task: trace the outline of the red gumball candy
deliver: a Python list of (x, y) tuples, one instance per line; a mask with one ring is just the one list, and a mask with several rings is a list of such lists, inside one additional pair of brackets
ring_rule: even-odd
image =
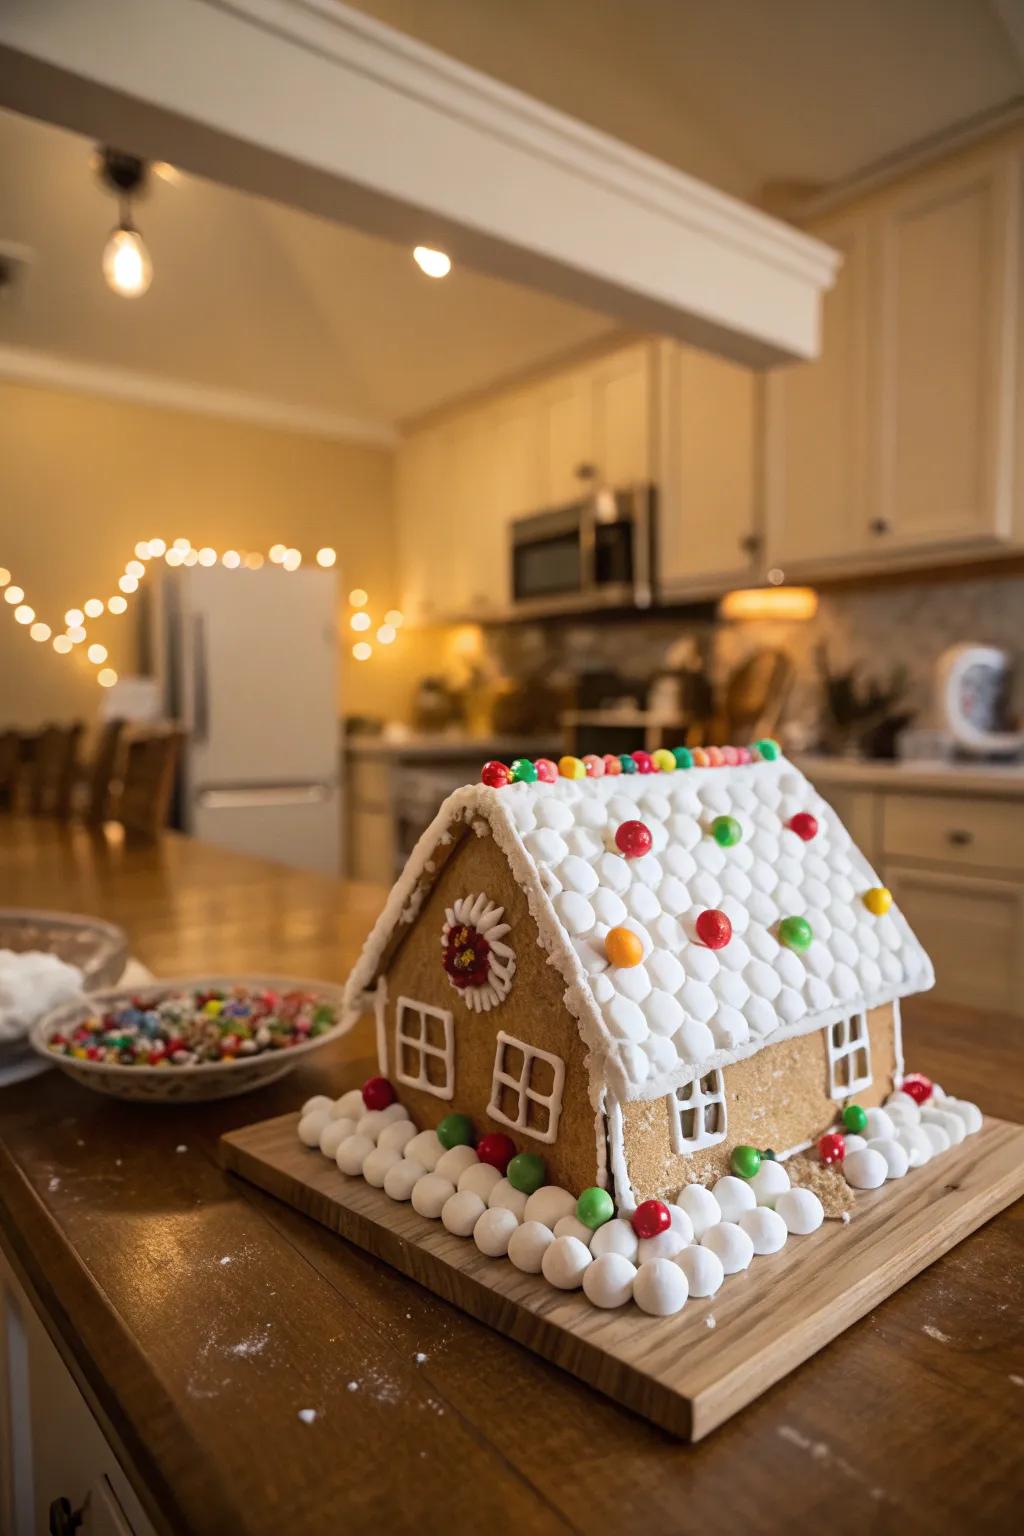
[(910, 1074), (905, 1077), (900, 1085), (900, 1089), (914, 1100), (916, 1104), (921, 1105), (931, 1098), (933, 1093), (933, 1085), (930, 1079), (922, 1074)]
[(638, 773), (643, 774), (650, 774), (657, 771), (652, 756), (648, 752), (641, 750), (637, 750), (630, 754), (633, 760), (636, 764)]
[(505, 764), (495, 760), (490, 760), (484, 764), (481, 773), (481, 780), (485, 785), (495, 788), (505, 787), (511, 780), (511, 771)]
[(629, 820), (619, 825), (615, 833), (615, 843), (619, 850), (628, 858), (636, 858), (644, 856), (651, 850), (653, 839), (649, 828), (640, 820)]
[(364, 1103), (368, 1110), (384, 1110), (396, 1100), (395, 1090), (390, 1081), (383, 1077), (378, 1076), (370, 1079), (363, 1085), (361, 1092)]
[(818, 1150), (822, 1162), (829, 1165), (842, 1162), (845, 1157), (846, 1145), (844, 1136), (839, 1132), (823, 1135), (818, 1142)]
[(491, 1165), (504, 1175), (509, 1163), (516, 1152), (516, 1146), (510, 1137), (501, 1133), (489, 1133), (480, 1140), (475, 1149), (480, 1162)]
[(551, 759), (540, 758), (535, 761), (535, 765), (538, 780), (545, 783), (553, 783), (557, 781), (559, 775), (557, 766)]
[(804, 811), (793, 815), (788, 824), (789, 828), (803, 841), (808, 842), (816, 836), (818, 831), (818, 820), (811, 814)]
[(700, 913), (696, 920), (696, 933), (705, 946), (714, 950), (723, 948), (730, 942), (732, 935), (732, 924), (727, 914), (719, 909), (706, 909)]
[(667, 1206), (659, 1200), (651, 1199), (641, 1203), (632, 1214), (631, 1223), (638, 1238), (643, 1239), (653, 1238), (671, 1226), (671, 1217)]

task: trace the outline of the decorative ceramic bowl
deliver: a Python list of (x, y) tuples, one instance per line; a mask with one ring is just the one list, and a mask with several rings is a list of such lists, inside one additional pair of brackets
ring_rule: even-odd
[(258, 975), (171, 978), (128, 989), (108, 989), (92, 994), (87, 1001), (65, 1004), (35, 1024), (30, 1033), (31, 1046), (52, 1065), (88, 1088), (122, 1099), (180, 1103), (206, 1101), (236, 1096), (260, 1088), (285, 1076), (308, 1054), (338, 1038), (343, 1031), (340, 1021), (315, 1038), (297, 1045), (225, 1062), (209, 1062), (165, 1068), (83, 1060), (50, 1051), (48, 1043), (53, 1034), (70, 1029), (99, 1010), (133, 999), (155, 1000), (171, 992), (227, 989), (235, 986), (311, 993), (341, 1012), (342, 987), (329, 983), (298, 978)]
[[(20, 953), (35, 950), (52, 955), (82, 971), (85, 992), (114, 985), (123, 973), (128, 955), (127, 937), (121, 928), (97, 918), (75, 914), (19, 908), (0, 908), (0, 948)], [(0, 1043), (0, 1067), (11, 1066), (32, 1056), (27, 1034)]]

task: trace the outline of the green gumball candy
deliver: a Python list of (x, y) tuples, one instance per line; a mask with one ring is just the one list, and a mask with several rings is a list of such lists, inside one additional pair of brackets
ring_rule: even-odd
[(762, 1162), (770, 1161), (773, 1162), (777, 1161), (777, 1156), (774, 1150), (770, 1148), (762, 1149), (761, 1150), (760, 1154)]
[(514, 782), (520, 782), (531, 783), (537, 781), (537, 770), (535, 764), (529, 758), (515, 758), (511, 765), (511, 777)]
[(687, 769), (693, 767), (693, 755), (691, 750), (686, 747), (677, 747), (672, 750), (676, 763), (678, 769)]
[(453, 1113), (443, 1118), (437, 1127), (436, 1135), (441, 1143), (447, 1150), (459, 1145), (473, 1146), (475, 1139), (473, 1124), (469, 1116)]
[(764, 738), (755, 742), (755, 749), (763, 761), (776, 761), (781, 755), (781, 749), (777, 741), (770, 738)]
[(779, 939), (782, 944), (795, 951), (805, 951), (810, 945), (813, 939), (813, 930), (805, 918), (797, 916), (786, 916), (779, 924)]
[(761, 1153), (753, 1145), (737, 1145), (732, 1151), (730, 1160), (733, 1173), (740, 1177), (751, 1180), (758, 1172), (762, 1161)]
[(506, 1176), (513, 1188), (527, 1195), (531, 1195), (544, 1184), (546, 1171), (544, 1159), (533, 1153), (520, 1153), (511, 1159), (507, 1167)]
[(739, 843), (742, 837), (742, 830), (740, 824), (734, 817), (727, 815), (720, 815), (715, 817), (711, 824), (711, 832), (716, 842), (722, 847), (732, 847)]
[(599, 1187), (590, 1187), (582, 1192), (577, 1202), (576, 1213), (578, 1220), (585, 1226), (591, 1229), (596, 1229), (614, 1216), (614, 1203), (608, 1191)]
[(868, 1117), (866, 1111), (858, 1104), (852, 1103), (845, 1106), (842, 1112), (842, 1120), (845, 1129), (854, 1134), (862, 1134), (868, 1125)]

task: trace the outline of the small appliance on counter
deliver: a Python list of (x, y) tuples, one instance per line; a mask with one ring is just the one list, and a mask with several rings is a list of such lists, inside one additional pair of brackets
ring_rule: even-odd
[(533, 617), (613, 609), (650, 608), (655, 588), (654, 488), (647, 484), (616, 490), (605, 488), (571, 505), (518, 518), (511, 525), (511, 589), (515, 613)]
[(1012, 706), (1016, 678), (1011, 656), (999, 647), (967, 642), (950, 647), (939, 659), (936, 677), (936, 711), (938, 719), (960, 753), (974, 757), (1012, 758), (1024, 753), (1024, 731), (1019, 729), (1020, 721)]

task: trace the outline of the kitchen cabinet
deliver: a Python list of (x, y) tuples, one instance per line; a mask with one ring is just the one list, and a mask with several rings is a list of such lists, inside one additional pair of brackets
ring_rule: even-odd
[(1024, 1011), (1024, 885), (1005, 880), (966, 877), (960, 873), (888, 861), (885, 867), (885, 880), (932, 960), (936, 973), (935, 996), (942, 1001), (1021, 1015)]
[(658, 417), (657, 421), (658, 551), (659, 587), (663, 600), (750, 583), (758, 569), (760, 546), (758, 510), (758, 389), (755, 375), (749, 370), (713, 356), (669, 342), (658, 343)]
[(822, 355), (818, 361), (769, 374), (765, 388), (766, 562), (796, 576), (827, 575), (839, 565), (867, 570), (993, 551), (1023, 534), (1013, 523), (1015, 328), (1022, 274), (1017, 252), (1022, 147), (1018, 136), (911, 175), (844, 212), (812, 224), (813, 231), (842, 251), (845, 265), (824, 306)]

